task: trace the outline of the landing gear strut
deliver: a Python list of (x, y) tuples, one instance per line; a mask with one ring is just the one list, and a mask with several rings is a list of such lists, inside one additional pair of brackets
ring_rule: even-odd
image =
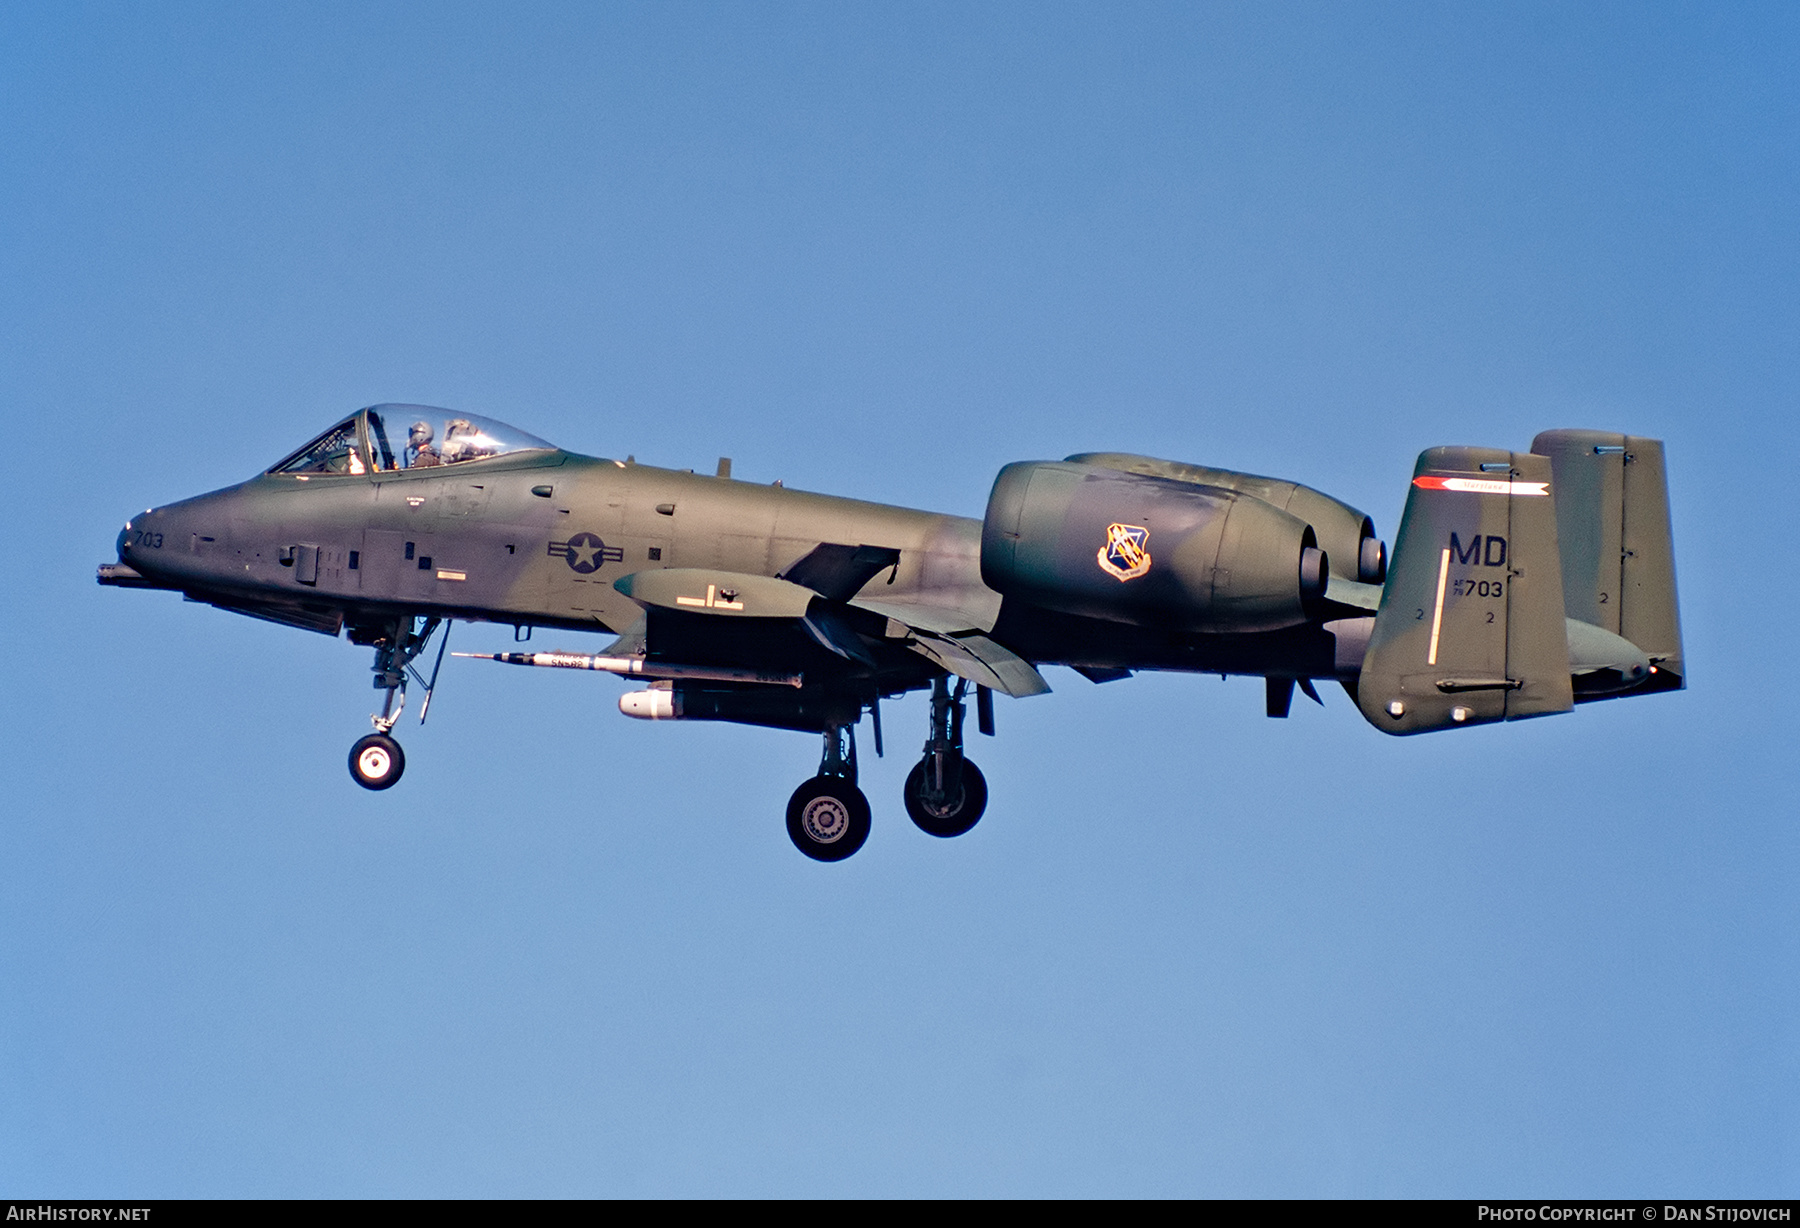
[(787, 829), (793, 843), (804, 854), (818, 861), (833, 862), (848, 858), (861, 848), (871, 831), (871, 806), (858, 786), (854, 727), (846, 724), (827, 727), (819, 774), (796, 789), (787, 807)]
[[(420, 723), (425, 721), (448, 639), (448, 626), (438, 618), (407, 615), (397, 618), (391, 630), (384, 629), (372, 638), (357, 640), (375, 647), (374, 688), (385, 691), (381, 712), (370, 717), (376, 732), (359, 739), (350, 750), (349, 763), (352, 779), (369, 790), (384, 790), (396, 784), (405, 770), (405, 756), (398, 742), (389, 735), (404, 710), (408, 675), (417, 680), (425, 690), (420, 712)], [(429, 680), (412, 665), (442, 623), (445, 629)]]
[[(909, 817), (922, 831), (937, 837), (954, 837), (965, 833), (975, 826), (985, 809), (988, 793), (985, 779), (974, 763), (965, 758), (963, 751), (963, 722), (968, 681), (959, 679), (953, 693), (945, 677), (938, 677), (932, 683), (930, 731), (922, 759), (909, 773), (902, 792)], [(985, 707), (982, 714), (984, 731), (992, 727)]]

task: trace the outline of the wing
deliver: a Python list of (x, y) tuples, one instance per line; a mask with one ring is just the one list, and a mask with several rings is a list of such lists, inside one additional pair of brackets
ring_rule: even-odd
[(914, 628), (906, 639), (907, 647), (933, 661), (950, 673), (984, 687), (1018, 698), (1047, 693), (1051, 688), (1031, 663), (986, 636), (973, 632), (958, 636), (937, 634)]
[(635, 573), (616, 582), (615, 587), (645, 609), (644, 623), (620, 638), (619, 645), (651, 658), (695, 664), (754, 664), (760, 668), (784, 667), (812, 673), (890, 675), (903, 687), (909, 674), (917, 685), (917, 657), (970, 682), (1016, 697), (1046, 693), (1050, 687), (1030, 663), (989, 637), (999, 600), (944, 604), (905, 600), (843, 601), (793, 580), (802, 575), (837, 592), (856, 591), (895, 560), (893, 552), (866, 547), (819, 547), (779, 577), (701, 569), (670, 568)]
[(822, 543), (782, 572), (779, 578), (809, 589), (833, 601), (847, 601), (880, 572), (898, 566), (900, 550), (887, 547)]
[[(1032, 664), (988, 637), (998, 611), (998, 600), (983, 600), (979, 596), (962, 604), (936, 604), (926, 601), (886, 600), (854, 600), (852, 607), (881, 615), (888, 620), (886, 635), (957, 676), (1016, 698), (1046, 693), (1051, 689)], [(934, 590), (926, 596), (954, 602), (959, 593)]]

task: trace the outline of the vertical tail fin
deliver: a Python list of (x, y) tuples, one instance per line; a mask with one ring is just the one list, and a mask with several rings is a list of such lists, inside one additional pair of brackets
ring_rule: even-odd
[(1545, 456), (1484, 448), (1439, 447), (1420, 454), (1388, 577), (1357, 687), (1357, 702), (1368, 721), (1387, 732), (1401, 734), (1569, 711), (1573, 703), (1551, 460)]
[(1683, 688), (1685, 676), (1676, 587), (1663, 445), (1660, 441), (1605, 432), (1556, 429), (1538, 434), (1531, 451), (1548, 457), (1552, 465), (1567, 617), (1620, 635), (1644, 653), (1654, 668), (1649, 680), (1628, 693)]

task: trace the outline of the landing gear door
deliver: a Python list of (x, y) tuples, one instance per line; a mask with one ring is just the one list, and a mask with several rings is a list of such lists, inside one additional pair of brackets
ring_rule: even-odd
[(372, 598), (392, 600), (398, 596), (398, 586), (406, 537), (404, 533), (397, 531), (365, 529), (357, 567), (362, 594)]

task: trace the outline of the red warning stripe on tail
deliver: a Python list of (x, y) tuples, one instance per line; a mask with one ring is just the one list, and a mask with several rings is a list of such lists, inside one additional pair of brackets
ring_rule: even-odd
[(1442, 490), (1466, 493), (1499, 494), (1514, 496), (1547, 496), (1549, 492), (1547, 482), (1526, 482), (1509, 480), (1433, 475), (1421, 475), (1413, 479), (1413, 486), (1428, 490)]

